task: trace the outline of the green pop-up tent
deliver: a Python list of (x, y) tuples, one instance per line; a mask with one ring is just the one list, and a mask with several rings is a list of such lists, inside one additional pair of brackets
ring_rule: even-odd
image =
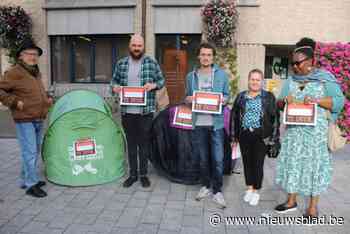
[(125, 139), (122, 127), (113, 121), (110, 108), (103, 99), (97, 94), (91, 91), (83, 90), (76, 90), (67, 93), (57, 101), (50, 111), (49, 116), (48, 130), (45, 135), (43, 144), (42, 153), (45, 164), (47, 177), (49, 181), (62, 185), (79, 186), (85, 186), (106, 183), (120, 178), (124, 173), (124, 167)]

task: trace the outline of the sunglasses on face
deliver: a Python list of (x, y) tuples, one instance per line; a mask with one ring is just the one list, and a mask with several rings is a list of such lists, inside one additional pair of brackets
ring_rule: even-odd
[(291, 62), (291, 66), (300, 66), (300, 64), (301, 64), (305, 61), (309, 59), (310, 58), (305, 58), (299, 61), (293, 61)]

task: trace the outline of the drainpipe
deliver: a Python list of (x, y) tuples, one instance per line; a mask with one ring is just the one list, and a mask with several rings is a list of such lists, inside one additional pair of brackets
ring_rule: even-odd
[(146, 40), (146, 11), (147, 5), (146, 0), (142, 0), (142, 4), (141, 2), (142, 6), (142, 35)]

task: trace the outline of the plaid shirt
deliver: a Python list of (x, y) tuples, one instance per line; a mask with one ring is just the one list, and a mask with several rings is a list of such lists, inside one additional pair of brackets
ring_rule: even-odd
[[(142, 115), (148, 114), (156, 111), (156, 90), (160, 89), (164, 86), (164, 78), (161, 71), (159, 64), (155, 60), (148, 56), (145, 56), (142, 61), (140, 75), (141, 87), (147, 83), (155, 83), (157, 87), (156, 89), (149, 92), (147, 94), (146, 106), (142, 106)], [(129, 57), (125, 57), (120, 60), (116, 63), (115, 70), (114, 70), (111, 82), (111, 86), (116, 85), (124, 86), (128, 86), (128, 79), (129, 61)], [(126, 107), (122, 105), (121, 112), (122, 114), (126, 113)]]

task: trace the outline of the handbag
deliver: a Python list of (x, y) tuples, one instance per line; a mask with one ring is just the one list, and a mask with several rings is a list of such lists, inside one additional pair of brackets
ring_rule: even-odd
[(331, 113), (328, 109), (326, 112), (326, 113), (329, 124), (328, 125), (328, 147), (329, 151), (334, 152), (344, 147), (347, 141), (347, 139), (341, 135), (343, 134), (337, 124), (333, 122), (331, 117)]
[(329, 123), (328, 130), (328, 147), (331, 152), (334, 152), (344, 147), (346, 143), (347, 139), (341, 135), (343, 134), (338, 126), (338, 125), (330, 121)]
[(241, 153), (239, 143), (234, 143), (232, 147), (232, 152), (231, 156), (232, 160), (235, 160), (241, 158)]
[(158, 112), (165, 109), (169, 104), (169, 98), (167, 89), (164, 85), (164, 87), (156, 91), (156, 108), (157, 112)]
[(277, 141), (269, 142), (267, 145), (267, 153), (266, 153), (269, 158), (277, 158), (280, 152), (281, 146), (280, 142), (279, 140), (275, 140)]

